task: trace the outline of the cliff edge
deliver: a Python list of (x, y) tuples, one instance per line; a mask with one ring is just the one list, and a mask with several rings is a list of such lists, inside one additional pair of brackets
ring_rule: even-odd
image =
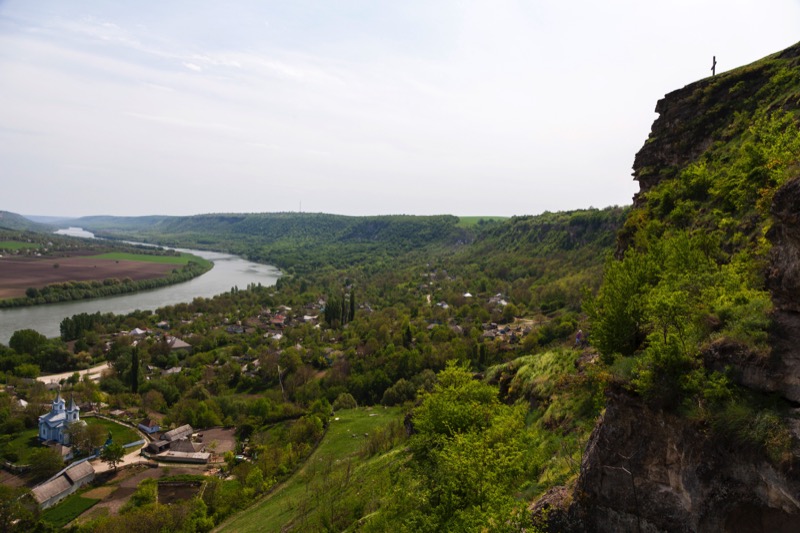
[[(654, 353), (659, 331), (636, 324), (641, 342), (632, 354), (607, 354), (607, 361), (633, 360), (634, 378), (609, 385), (606, 409), (587, 444), (578, 479), (566, 497), (563, 490), (552, 491), (531, 507), (549, 531), (669, 531), (788, 532), (800, 529), (800, 254), (800, 63), (800, 43), (750, 65), (699, 81), (666, 95), (655, 107), (659, 115), (645, 144), (635, 156), (634, 175), (640, 186), (630, 216), (618, 236), (618, 260), (645, 260), (660, 240), (686, 234), (685, 242), (697, 242), (718, 270), (737, 270), (749, 284), (746, 298), (743, 291), (729, 298), (755, 309), (759, 294), (764, 294), (763, 327), (752, 326), (747, 336), (724, 324), (731, 309), (710, 301), (702, 313), (695, 308), (674, 316), (665, 312), (679, 308), (666, 297), (676, 293), (652, 291), (668, 285), (654, 274), (643, 274), (642, 288), (633, 295), (644, 302), (638, 319), (661, 312), (664, 347), (673, 336), (684, 342), (693, 326), (696, 344), (673, 357), (685, 367), (670, 386), (681, 387), (681, 402), (667, 407), (649, 402), (641, 384), (644, 371), (673, 371), (663, 360), (669, 350)], [(745, 429), (726, 427), (731, 413), (746, 403), (758, 417), (740, 423), (752, 430), (768, 418), (773, 424), (769, 438), (782, 439), (779, 447), (771, 444), (748, 445)], [(708, 383), (684, 384), (698, 376), (725, 384), (724, 400), (710, 400)], [(660, 307), (647, 302), (653, 293), (664, 300)]]

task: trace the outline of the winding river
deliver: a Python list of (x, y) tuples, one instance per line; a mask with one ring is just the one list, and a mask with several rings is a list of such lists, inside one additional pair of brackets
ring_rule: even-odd
[[(0, 343), (7, 345), (13, 332), (22, 329), (33, 329), (48, 337), (60, 336), (59, 324), (63, 318), (81, 313), (110, 312), (117, 314), (124, 314), (137, 310), (154, 310), (159, 307), (191, 301), (196, 297), (210, 297), (228, 291), (235, 286), (244, 289), (249, 283), (260, 283), (265, 286), (274, 285), (280, 275), (280, 271), (272, 266), (254, 263), (233, 255), (221, 253), (186, 249), (178, 249), (178, 251), (191, 253), (214, 262), (214, 267), (206, 273), (189, 281), (161, 288), (123, 295), (96, 299), (8, 309), (0, 309)], [(58, 232), (60, 233), (90, 238), (94, 236), (78, 228), (72, 228)]]

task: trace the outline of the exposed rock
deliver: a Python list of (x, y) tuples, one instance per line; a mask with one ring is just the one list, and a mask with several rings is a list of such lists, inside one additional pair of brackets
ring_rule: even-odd
[(775, 469), (772, 465), (754, 456), (743, 462), (742, 452), (708, 438), (701, 428), (676, 415), (650, 410), (640, 401), (621, 392), (610, 395), (606, 413), (591, 436), (581, 468), (581, 473), (575, 492), (576, 502), (568, 510), (569, 520), (556, 513), (548, 524), (551, 531), (576, 531), (575, 524), (583, 531), (611, 532), (638, 531), (648, 532), (667, 531), (796, 531), (800, 520), (800, 481)]
[[(794, 466), (782, 471), (757, 453), (735, 448), (733, 444), (715, 438), (707, 428), (680, 416), (649, 408), (641, 400), (622, 391), (610, 392), (604, 417), (595, 428), (586, 449), (571, 501), (558, 491), (549, 493), (531, 508), (534, 515), (545, 520), (550, 531), (634, 532), (683, 531), (766, 532), (800, 531), (800, 474)], [(679, 179), (680, 170), (696, 160), (717, 141), (727, 142), (737, 131), (729, 127), (738, 112), (746, 116), (758, 109), (800, 110), (800, 94), (771, 83), (779, 72), (800, 72), (800, 42), (768, 60), (702, 80), (666, 95), (655, 107), (659, 115), (646, 142), (635, 158), (634, 175), (641, 189), (634, 199), (634, 209), (644, 205), (647, 192), (664, 179)], [(773, 224), (767, 235), (772, 245), (765, 280), (774, 302), (768, 353), (758, 353), (730, 340), (718, 340), (703, 352), (706, 367), (719, 370), (731, 367), (734, 380), (758, 392), (775, 393), (790, 401), (800, 403), (800, 176), (777, 190), (772, 205)], [(618, 256), (630, 245), (636, 229), (633, 223), (618, 234)], [(800, 441), (800, 419), (788, 419), (789, 428)]]
[(767, 273), (767, 285), (773, 295), (773, 300), (777, 311), (800, 313), (800, 178), (795, 178), (784, 185), (775, 194), (772, 206), (772, 214), (774, 218), (774, 222), (767, 235), (773, 246), (770, 252), (770, 263)]
[(774, 308), (769, 344), (771, 349), (769, 356), (760, 356), (730, 341), (720, 340), (704, 352), (705, 363), (709, 368), (721, 371), (727, 367), (734, 368), (733, 378), (741, 384), (752, 389), (768, 392), (777, 392), (790, 401), (800, 403), (800, 178), (790, 181), (776, 192), (772, 206), (773, 224), (766, 237), (772, 242), (769, 266), (766, 273), (767, 288), (771, 291)]
[[(800, 105), (800, 96), (795, 95), (788, 100), (769, 101), (771, 94), (770, 83), (778, 68), (773, 62), (757, 62), (751, 65), (700, 80), (668, 94), (657, 102), (655, 110), (659, 115), (652, 125), (648, 139), (635, 157), (633, 168), (634, 179), (639, 182), (640, 190), (634, 197), (634, 207), (641, 207), (644, 202), (644, 194), (664, 179), (674, 179), (687, 164), (696, 160), (716, 141), (726, 141), (734, 134), (728, 128), (733, 117), (740, 112), (748, 113), (766, 105), (772, 108), (797, 109)], [(774, 56), (787, 62), (786, 67), (800, 69), (800, 42)], [(617, 255), (621, 256), (630, 244), (630, 228), (625, 227), (618, 235)]]

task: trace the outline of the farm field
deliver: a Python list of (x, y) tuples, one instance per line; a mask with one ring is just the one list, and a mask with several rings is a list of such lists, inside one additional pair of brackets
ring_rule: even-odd
[(144, 262), (185, 265), (192, 259), (197, 260), (198, 258), (187, 253), (182, 253), (176, 256), (168, 255), (137, 254), (121, 252), (111, 252), (87, 257), (90, 259), (107, 259), (119, 261), (140, 261)]
[(100, 502), (78, 518), (76, 522), (81, 524), (102, 516), (118, 514), (122, 508), (129, 500), (141, 481), (145, 479), (159, 479), (164, 477), (186, 475), (202, 475), (205, 467), (184, 466), (178, 467), (166, 467), (152, 468), (140, 466), (126, 469), (112, 474), (110, 479), (101, 487), (93, 489), (83, 494), (84, 498), (96, 498)]
[(10, 251), (28, 249), (37, 248), (40, 246), (35, 243), (30, 243), (15, 241), (0, 241), (0, 250), (5, 250)]
[(57, 506), (47, 509), (42, 514), (42, 518), (56, 528), (62, 528), (74, 519), (99, 502), (99, 499), (89, 498), (84, 495), (78, 494), (73, 494), (67, 498)]
[(188, 263), (194, 257), (189, 254), (178, 256), (161, 256), (141, 254), (110, 253), (91, 256), (47, 258), (18, 257), (8, 258), (0, 258), (0, 299), (24, 297), (29, 287), (41, 288), (51, 284), (72, 281), (99, 281), (115, 278), (121, 280), (128, 278), (134, 281), (165, 277), (178, 265), (182, 266)]

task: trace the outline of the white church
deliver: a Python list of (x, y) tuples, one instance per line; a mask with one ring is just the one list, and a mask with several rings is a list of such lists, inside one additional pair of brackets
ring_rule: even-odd
[(68, 425), (75, 423), (80, 422), (80, 409), (75, 403), (73, 398), (70, 399), (69, 407), (65, 407), (65, 400), (61, 397), (59, 389), (56, 398), (52, 401), (51, 411), (39, 417), (39, 438), (43, 441), (48, 441), (52, 440), (64, 445), (69, 445), (69, 434), (65, 431)]

